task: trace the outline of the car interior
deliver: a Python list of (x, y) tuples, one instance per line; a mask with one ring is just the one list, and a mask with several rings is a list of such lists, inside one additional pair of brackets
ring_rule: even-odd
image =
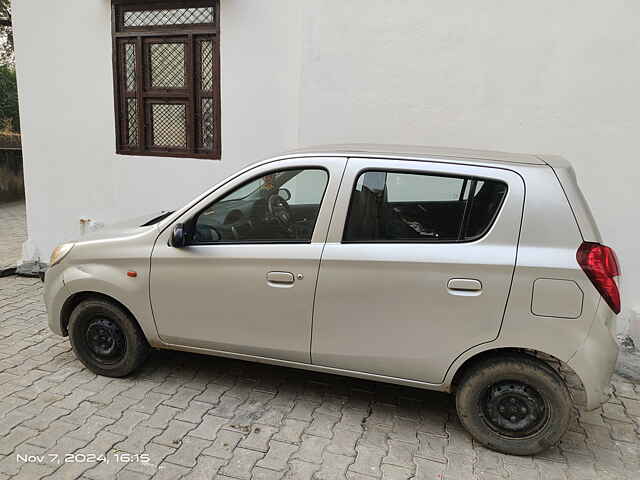
[(455, 200), (431, 200), (435, 195), (430, 195), (430, 191), (419, 191), (414, 195), (415, 199), (389, 202), (387, 172), (370, 171), (362, 174), (353, 191), (344, 239), (348, 242), (370, 241), (374, 242), (395, 241), (455, 241), (470, 240), (481, 236), (492, 223), (507, 192), (507, 187), (505, 183), (486, 179), (460, 178), (460, 187)]

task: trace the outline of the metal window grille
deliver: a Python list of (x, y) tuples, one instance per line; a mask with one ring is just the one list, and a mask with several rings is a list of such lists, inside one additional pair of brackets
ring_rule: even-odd
[(212, 98), (202, 98), (201, 127), (201, 146), (206, 150), (213, 150), (214, 132), (215, 123), (214, 116), (214, 106)]
[(131, 43), (127, 43), (125, 46), (125, 64), (126, 86), (127, 91), (136, 91), (136, 58), (135, 45)]
[(184, 148), (187, 146), (186, 137), (186, 106), (179, 104), (152, 104), (152, 125), (153, 137), (152, 142), (153, 146), (176, 148)]
[(186, 8), (164, 9), (134, 10), (124, 12), (124, 27), (138, 27), (157, 26), (180, 25), (213, 24), (215, 21), (215, 11), (213, 7), (204, 7), (202, 8)]
[(183, 88), (185, 85), (185, 43), (155, 43), (150, 45), (150, 61), (149, 66), (152, 87), (171, 88)]
[(127, 140), (129, 145), (138, 145), (138, 123), (137, 114), (138, 116), (137, 99), (135, 98), (127, 98)]
[(213, 42), (209, 40), (205, 40), (200, 43), (201, 51), (201, 86), (202, 90), (211, 90), (213, 87)]

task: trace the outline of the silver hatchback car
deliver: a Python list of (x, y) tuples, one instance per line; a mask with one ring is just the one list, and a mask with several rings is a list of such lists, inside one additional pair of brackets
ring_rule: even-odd
[(574, 414), (571, 394), (556, 366), (576, 374), (582, 384), (587, 409), (596, 408), (604, 401), (618, 352), (614, 337), (616, 315), (620, 310), (618, 262), (613, 251), (604, 245), (569, 164), (560, 157), (404, 146), (350, 145), (297, 151), (253, 165), (228, 178), (179, 210), (101, 230), (77, 242), (56, 247), (46, 274), (45, 297), (51, 331), (69, 337), (75, 354), (92, 371), (106, 376), (123, 377), (140, 366), (151, 348), (176, 349), (351, 376), (454, 393), (460, 420), (478, 441), (500, 452), (531, 455), (559, 442)]

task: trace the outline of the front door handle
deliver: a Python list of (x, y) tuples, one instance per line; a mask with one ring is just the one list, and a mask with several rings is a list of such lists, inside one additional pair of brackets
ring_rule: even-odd
[(460, 278), (454, 278), (449, 280), (447, 287), (451, 290), (464, 291), (478, 291), (482, 290), (482, 283), (478, 280), (474, 279)]
[(278, 284), (294, 284), (294, 277), (293, 273), (277, 271), (267, 272), (266, 278), (268, 282)]

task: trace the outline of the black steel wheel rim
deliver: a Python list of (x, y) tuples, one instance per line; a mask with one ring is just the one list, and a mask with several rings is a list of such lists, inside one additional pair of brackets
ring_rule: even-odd
[(107, 318), (98, 317), (88, 321), (85, 333), (85, 338), (87, 349), (92, 358), (96, 361), (103, 364), (111, 364), (116, 363), (124, 357), (126, 350), (126, 339), (121, 329), (117, 323)]
[(485, 423), (493, 430), (501, 435), (512, 438), (521, 438), (533, 435), (540, 431), (548, 423), (549, 413), (549, 407), (537, 390), (523, 382), (509, 380), (499, 382), (489, 387), (481, 403)]

